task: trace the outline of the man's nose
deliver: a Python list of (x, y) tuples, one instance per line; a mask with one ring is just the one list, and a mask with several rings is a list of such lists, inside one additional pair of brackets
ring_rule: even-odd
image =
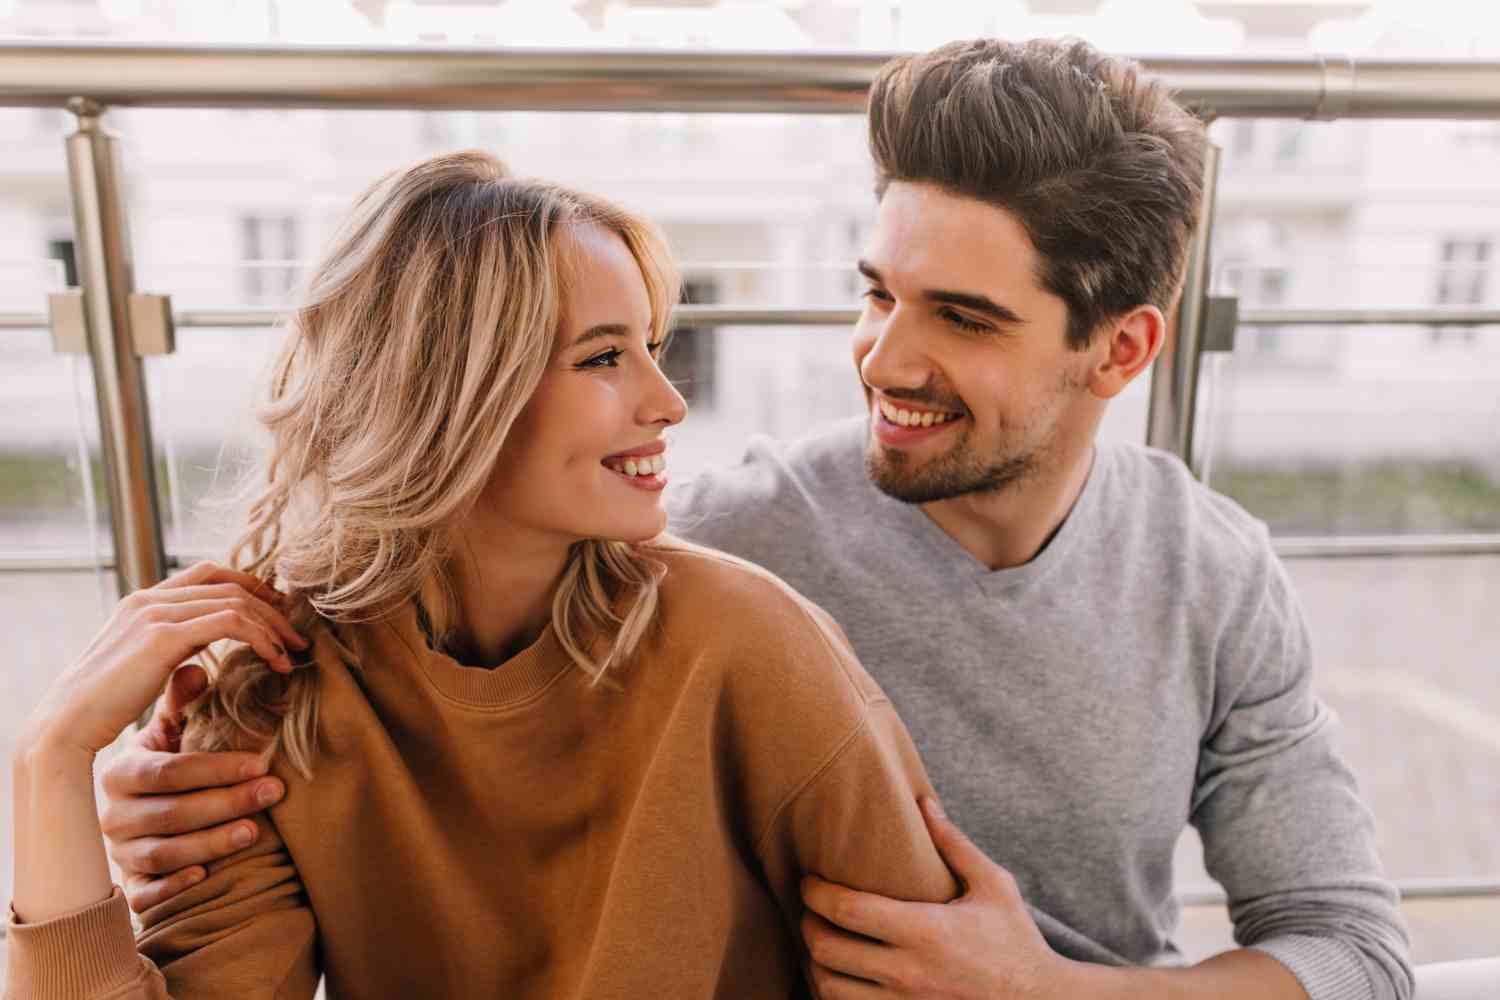
[(916, 389), (927, 383), (930, 373), (930, 365), (922, 335), (898, 306), (871, 334), (873, 339), (859, 366), (862, 379), (869, 387), (879, 390), (897, 388)]

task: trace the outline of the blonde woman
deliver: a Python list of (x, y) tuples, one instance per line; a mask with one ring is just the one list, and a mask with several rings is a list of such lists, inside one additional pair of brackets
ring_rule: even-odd
[[(802, 994), (798, 881), (807, 872), (900, 898), (945, 901), (957, 888), (929, 840), (916, 800), (931, 790), (905, 730), (829, 618), (764, 571), (664, 537), (665, 430), (684, 418), (684, 403), (656, 364), (679, 285), (666, 249), (648, 224), (592, 196), (509, 176), (492, 157), (469, 152), (430, 160), (384, 178), (363, 197), (295, 316), (261, 416), (274, 443), (232, 569), (203, 563), (123, 600), (83, 658), (58, 681), (31, 719), (15, 772), (16, 867), (6, 996), (47, 998), (308, 997), (323, 973), (332, 996), (779, 997)], [(208, 867), (193, 887), (145, 911), (136, 938), (122, 893), (111, 885), (91, 789), (93, 758), (155, 699), (178, 665), (221, 639), (232, 644), (184, 736), (185, 747), (246, 751), (247, 773), (271, 771), (288, 786), (246, 850)]]

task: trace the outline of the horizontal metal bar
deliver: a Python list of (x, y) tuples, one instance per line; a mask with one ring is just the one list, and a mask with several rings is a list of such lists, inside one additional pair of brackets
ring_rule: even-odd
[[(1395, 880), (1394, 884), (1403, 902), (1443, 899), (1482, 898), (1500, 898), (1500, 879), (1430, 878), (1420, 879)], [(1182, 906), (1191, 907), (1224, 905), (1228, 899), (1223, 890), (1215, 887), (1204, 887), (1178, 892), (1177, 897)]]
[[(1500, 310), (1432, 307), (1372, 309), (1339, 308), (1319, 309), (1252, 309), (1239, 312), (1239, 326), (1320, 326), (1407, 325), (1500, 326)], [(770, 307), (719, 305), (679, 305), (674, 314), (680, 326), (778, 326), (850, 325), (859, 319), (860, 309), (841, 306)], [(285, 308), (242, 308), (238, 309), (195, 309), (176, 312), (174, 320), (176, 328), (260, 328), (272, 326), (289, 313)], [(0, 312), (0, 329), (47, 329), (47, 318), (44, 312)]]
[[(868, 87), (879, 67), (896, 53), (838, 52), (699, 52), (672, 50), (176, 45), (117, 43), (38, 43), (29, 41), (0, 43), (0, 104), (62, 107), (70, 97), (83, 96), (107, 106), (517, 110), (861, 113)], [(1333, 118), (1488, 118), (1500, 113), (1500, 60), (1366, 60), (1320, 55), (1297, 58), (1141, 56), (1144, 67), (1206, 116)]]
[[(1488, 535), (1282, 537), (1273, 539), (1273, 548), (1282, 558), (1327, 559), (1348, 558), (1483, 555), (1500, 555), (1500, 534)], [(106, 556), (99, 562), (81, 552), (57, 550), (39, 553), (0, 553), (0, 572), (78, 572), (114, 569), (112, 558)], [(169, 567), (179, 568), (213, 556), (191, 553), (168, 557)]]
[[(0, 311), (0, 329), (47, 330), (49, 325), (48, 317), (45, 312)], [(41, 293), (39, 297), (46, 299), (46, 293)]]
[(17, 573), (40, 572), (54, 573), (67, 572), (112, 572), (116, 566), (112, 556), (104, 557), (97, 561), (91, 556), (72, 552), (53, 552), (17, 554), (13, 553), (0, 553), (0, 573)]
[[(860, 309), (842, 306), (765, 307), (721, 305), (682, 305), (673, 312), (676, 323), (679, 327), (756, 326), (794, 326), (849, 325), (856, 321), (860, 313)], [(274, 326), (289, 314), (287, 308), (240, 308), (236, 309), (196, 309), (179, 311), (173, 316), (176, 329), (210, 328), (262, 328)], [(47, 329), (46, 313), (0, 312), (0, 329)]]
[(1483, 309), (1444, 307), (1419, 307), (1415, 308), (1321, 308), (1299, 309), (1292, 308), (1240, 309), (1238, 326), (1290, 325), (1295, 326), (1351, 325), (1444, 325), (1461, 326), (1500, 325), (1500, 309)]
[(1449, 535), (1286, 537), (1273, 537), (1273, 549), (1283, 559), (1327, 559), (1352, 558), (1500, 555), (1500, 534)]

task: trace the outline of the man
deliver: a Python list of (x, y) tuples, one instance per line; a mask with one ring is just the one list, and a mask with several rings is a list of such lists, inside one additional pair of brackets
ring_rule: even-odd
[[(1160, 348), (1201, 198), (1202, 127), (1153, 83), (1081, 43), (957, 43), (885, 66), (871, 91), (870, 126), (880, 210), (862, 271), (868, 300), (852, 342), (869, 414), (785, 447), (758, 440), (740, 465), (695, 479), (672, 500), (676, 533), (763, 564), (831, 612), (910, 727), (946, 808), (928, 812), (933, 837), (967, 892), (946, 906), (903, 903), (808, 879), (803, 927), (821, 997), (1409, 997), (1405, 934), (1373, 849), (1373, 822), (1328, 740), (1329, 713), (1311, 696), (1308, 635), (1263, 525), (1193, 480), (1178, 460), (1143, 448), (1095, 445), (1105, 406), (1148, 367)], [(183, 888), (192, 867), (230, 851), (231, 818), (260, 808), (250, 794), (268, 778), (236, 784), (232, 761), (137, 751), (119, 758), (106, 776), (106, 824), (137, 910)], [(1240, 948), (1184, 969), (1172, 940), (1178, 917), (1172, 886), (1172, 847), (1188, 822), (1202, 834), (1208, 869), (1226, 888)], [(171, 743), (160, 721), (147, 736), (161, 750)]]

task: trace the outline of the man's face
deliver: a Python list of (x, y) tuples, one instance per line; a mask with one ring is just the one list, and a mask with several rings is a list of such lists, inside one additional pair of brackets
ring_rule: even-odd
[(1051, 468), (1090, 440), (1104, 402), (1089, 391), (1089, 373), (1101, 355), (1100, 344), (1078, 352), (1066, 343), (1067, 309), (1062, 300), (1039, 285), (1037, 254), (1019, 221), (1005, 210), (925, 184), (893, 182), (884, 193), (862, 271), (867, 282), (866, 303), (853, 337), (853, 356), (865, 387), (871, 421), (865, 462), (872, 481), (887, 494), (910, 503), (927, 503), (969, 494), (997, 493)]

